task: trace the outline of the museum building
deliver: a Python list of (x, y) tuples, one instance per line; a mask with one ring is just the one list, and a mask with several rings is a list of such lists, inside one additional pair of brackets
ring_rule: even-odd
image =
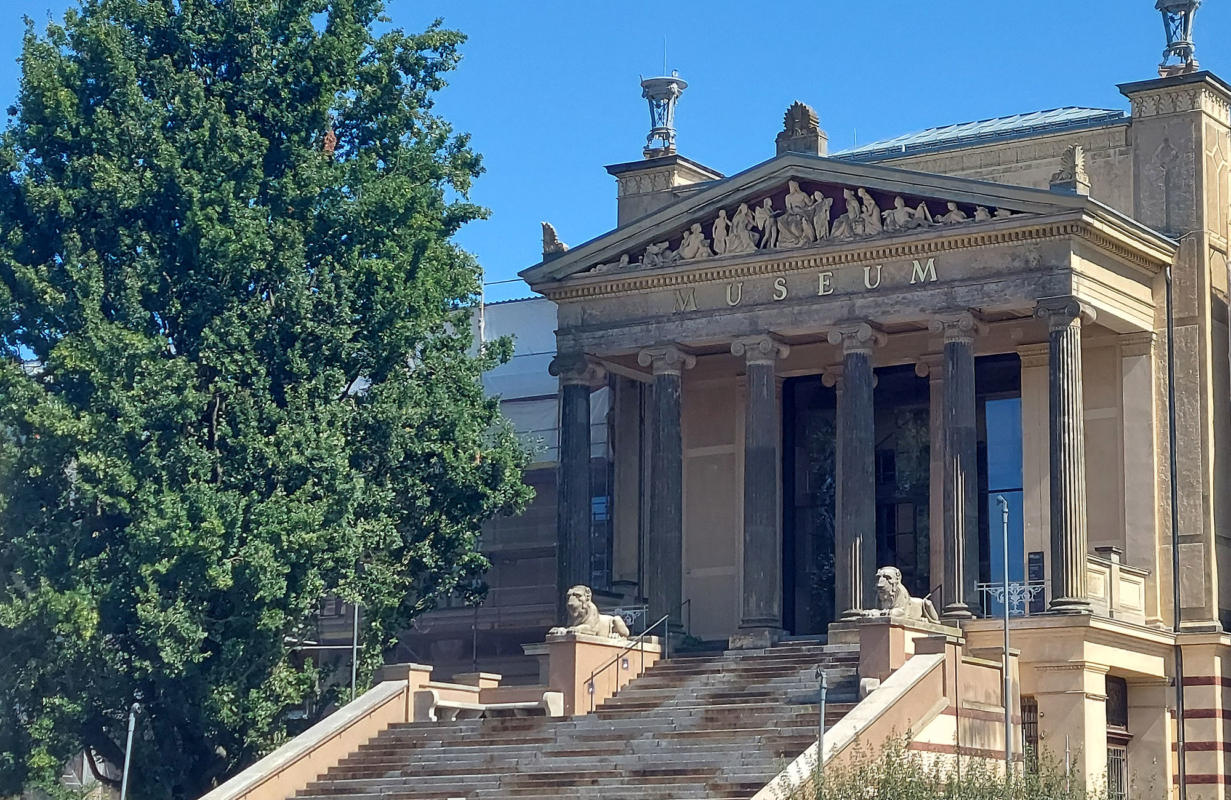
[[(1230, 740), (1223, 727), (1229, 606), (1227, 446), (1229, 398), (1227, 333), (1228, 85), (1207, 71), (1174, 70), (1157, 79), (1120, 85), (1132, 113), (1072, 108), (937, 130), (830, 155), (816, 115), (801, 103), (789, 108), (772, 158), (728, 178), (676, 152), (670, 116), (684, 82), (666, 77), (645, 91), (664, 111), (641, 160), (608, 166), (617, 183), (618, 217), (613, 231), (569, 250), (546, 234), (544, 260), (521, 275), (559, 310), (552, 373), (559, 378), (556, 589), (602, 580), (624, 605), (645, 600), (649, 621), (668, 614), (693, 637), (752, 647), (812, 633), (873, 604), (870, 579), (879, 565), (898, 566), (912, 595), (929, 595), (944, 619), (961, 625), (969, 642), (996, 643), (1007, 562), (1024, 715), (1043, 733), (1062, 730), (1081, 746), (1086, 774), (1101, 774), (1127, 760), (1167, 775), (1172, 771), (1174, 644), (1185, 655), (1187, 782), (1223, 787)], [(595, 537), (590, 395), (599, 386), (609, 391), (610, 518)], [(1172, 488), (1178, 525), (1178, 581), (1173, 577)], [(1174, 402), (1176, 464), (1169, 463), (1169, 396)], [(1173, 631), (1173, 595), (1180, 599), (1180, 631)], [(1174, 353), (1174, 387), (1169, 394), (1167, 353)]]
[(493, 521), (483, 536), (493, 566), (482, 608), (444, 608), (418, 619), (395, 657), (463, 671), (497, 670), (511, 683), (531, 683), (538, 675), (521, 645), (541, 641), (568, 586), (588, 585), (600, 607), (622, 610), (638, 630), (665, 616), (674, 640), (697, 647), (764, 648), (827, 635), (874, 606), (876, 569), (893, 565), (910, 596), (929, 598), (963, 653), (1000, 653), (1005, 611), (1011, 620), (1014, 689), (1008, 700), (1021, 751), (1065, 752), (1084, 776), (1104, 776), (1113, 796), (1169, 797), (1182, 769), (1188, 797), (1227, 798), (1231, 772), (1231, 635), (1231, 517), (1229, 475), (1228, 233), (1231, 85), (1195, 65), (1189, 31), (1168, 30), (1168, 49), (1180, 62), (1160, 69), (1160, 77), (1119, 85), (1129, 111), (1072, 107), (937, 128), (832, 154), (814, 109), (795, 102), (763, 162), (728, 177), (677, 152), (674, 113), (686, 83), (675, 74), (642, 82), (654, 123), (641, 159), (607, 166), (617, 185), (617, 218), (610, 232), (569, 249), (545, 222), (543, 260), (520, 274), (539, 299), (487, 306), (484, 335), (516, 332), (518, 355), (488, 378), (509, 416), (538, 448), (527, 478), (538, 494), (525, 516)]

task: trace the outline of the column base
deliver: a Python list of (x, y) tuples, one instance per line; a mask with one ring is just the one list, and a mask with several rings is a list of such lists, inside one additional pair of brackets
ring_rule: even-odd
[(1067, 614), (1092, 614), (1092, 608), (1090, 603), (1087, 599), (1061, 597), (1052, 599), (1048, 607), (1048, 612), (1052, 613)]
[(957, 620), (974, 619), (975, 615), (973, 613), (965, 603), (953, 603), (944, 607), (941, 615), (942, 619), (949, 620)]
[(787, 633), (782, 629), (774, 627), (743, 628), (729, 638), (729, 649), (763, 649), (773, 646), (782, 640)]

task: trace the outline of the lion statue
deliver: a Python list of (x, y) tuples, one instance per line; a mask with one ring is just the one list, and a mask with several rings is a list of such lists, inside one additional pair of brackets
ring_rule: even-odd
[(577, 633), (608, 638), (628, 638), (629, 630), (624, 620), (618, 616), (601, 614), (593, 601), (592, 591), (588, 586), (578, 585), (569, 589), (566, 595), (566, 608), (568, 616), (568, 625), (563, 627), (554, 627), (548, 631), (549, 636), (567, 633)]
[(897, 567), (885, 566), (876, 571), (877, 608), (866, 612), (867, 616), (883, 616), (935, 623), (939, 623), (939, 617), (933, 604), (929, 598), (913, 598), (902, 584), (902, 573)]

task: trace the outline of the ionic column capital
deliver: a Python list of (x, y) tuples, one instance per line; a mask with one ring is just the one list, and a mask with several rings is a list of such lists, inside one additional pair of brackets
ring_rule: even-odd
[(773, 336), (768, 334), (762, 334), (747, 337), (743, 337), (733, 340), (730, 347), (732, 355), (738, 357), (743, 356), (748, 364), (771, 364), (789, 354), (790, 347)]
[(1075, 326), (1079, 327), (1083, 324), (1093, 322), (1096, 317), (1096, 312), (1090, 305), (1074, 296), (1061, 296), (1057, 297), (1042, 298), (1037, 301), (1035, 312), (1036, 318), (1048, 320), (1049, 330), (1054, 331)]
[(562, 384), (569, 385), (583, 385), (593, 387), (601, 385), (606, 379), (606, 370), (599, 362), (583, 353), (561, 353), (554, 357), (548, 367), (549, 374), (559, 378)]
[(642, 367), (651, 367), (654, 375), (681, 375), (683, 370), (695, 367), (696, 360), (695, 356), (682, 350), (674, 344), (668, 344), (643, 349), (638, 353), (637, 360)]
[(982, 332), (984, 327), (981, 321), (971, 312), (967, 310), (962, 310), (941, 314), (929, 320), (929, 330), (934, 334), (943, 333), (945, 343), (956, 342), (969, 345), (973, 343), (975, 335)]
[(839, 325), (829, 330), (827, 337), (830, 344), (836, 346), (841, 345), (844, 354), (857, 353), (862, 353), (870, 355), (874, 347), (884, 345), (887, 339), (884, 333), (873, 327), (868, 321), (854, 321), (849, 323)]

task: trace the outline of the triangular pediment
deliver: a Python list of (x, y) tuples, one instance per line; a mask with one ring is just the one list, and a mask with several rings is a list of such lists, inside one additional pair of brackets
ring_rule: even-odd
[(573, 276), (610, 275), (748, 258), (770, 251), (806, 250), (912, 236), (940, 229), (956, 230), (1038, 216), (1069, 212), (1095, 204), (1089, 198), (1052, 192), (792, 153), (775, 158), (747, 171), (696, 190), (669, 205), (521, 273), (532, 285), (563, 280)]

